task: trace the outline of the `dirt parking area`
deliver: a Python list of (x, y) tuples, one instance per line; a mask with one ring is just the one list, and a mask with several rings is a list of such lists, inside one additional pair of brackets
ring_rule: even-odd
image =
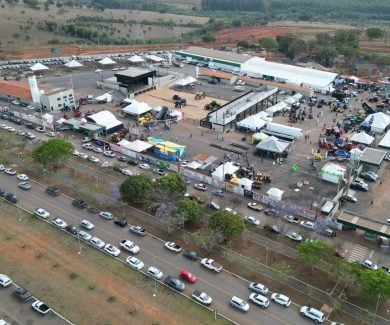
[(20, 214), (16, 209), (0, 201), (0, 219), (2, 225), (0, 229), (0, 258), (1, 272), (7, 274), (16, 282), (24, 286), (74, 323), (84, 324), (187, 324), (189, 319), (197, 320), (192, 324), (210, 324), (214, 320), (208, 312), (189, 301), (163, 288), (159, 288), (159, 293), (156, 297), (152, 297), (154, 283), (140, 273), (132, 271), (128, 267), (101, 253), (83, 244), (81, 256), (77, 254), (78, 250), (77, 242), (72, 238), (30, 215), (21, 214), (21, 221), (16, 217)]

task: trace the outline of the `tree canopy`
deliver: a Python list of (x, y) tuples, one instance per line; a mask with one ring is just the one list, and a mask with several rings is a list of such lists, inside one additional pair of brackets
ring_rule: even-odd
[(120, 184), (119, 190), (121, 194), (122, 199), (128, 202), (137, 203), (146, 200), (147, 197), (151, 192), (154, 186), (153, 180), (151, 179), (149, 175), (143, 174), (139, 174), (141, 175), (137, 175), (129, 177)]
[(304, 263), (312, 267), (317, 265), (323, 261), (329, 261), (333, 259), (334, 253), (334, 249), (329, 245), (323, 242), (319, 241), (315, 241), (311, 242), (310, 241), (306, 242), (300, 243), (297, 247), (298, 252), (300, 257)]
[(385, 31), (379, 28), (368, 28), (366, 31), (366, 35), (370, 41), (376, 39), (380, 39), (384, 37), (385, 35)]
[(61, 162), (65, 160), (71, 156), (74, 149), (73, 145), (69, 142), (63, 139), (57, 138), (56, 139), (52, 139), (45, 141), (32, 151), (32, 158), (37, 162), (46, 167), (55, 165), (54, 166), (58, 167)]
[(261, 37), (258, 42), (260, 47), (265, 49), (266, 51), (270, 51), (276, 49), (278, 44), (275, 38), (271, 37)]
[(176, 203), (175, 208), (176, 206), (175, 214), (180, 218), (184, 218), (184, 220), (189, 221), (194, 221), (199, 220), (202, 218), (204, 211), (204, 207), (201, 205), (196, 201), (185, 197), (181, 199)]
[(386, 299), (390, 298), (390, 282), (389, 275), (385, 272), (381, 270), (375, 271), (359, 268), (357, 274), (357, 276), (361, 284), (363, 292), (368, 299), (373, 300), (377, 299), (380, 293), (382, 299), (386, 300)]
[(243, 220), (241, 216), (225, 211), (217, 211), (211, 215), (209, 222), (209, 228), (215, 230), (219, 231), (223, 234), (225, 242), (228, 242), (238, 236), (240, 236), (245, 229), (245, 225)]
[(169, 194), (176, 195), (181, 195), (186, 192), (186, 185), (185, 183), (179, 174), (175, 173), (170, 173), (160, 178), (159, 183), (161, 189)]

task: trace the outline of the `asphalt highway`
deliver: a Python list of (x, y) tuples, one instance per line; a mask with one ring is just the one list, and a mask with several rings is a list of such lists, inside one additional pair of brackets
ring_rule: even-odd
[[(224, 270), (218, 274), (202, 267), (199, 262), (193, 262), (183, 257), (179, 254), (175, 254), (164, 248), (164, 241), (150, 234), (143, 238), (129, 232), (129, 227), (122, 228), (109, 221), (104, 220), (97, 214), (92, 214), (71, 205), (71, 198), (63, 195), (52, 197), (45, 193), (45, 186), (30, 181), (33, 188), (29, 191), (23, 191), (17, 187), (18, 181), (15, 176), (10, 176), (1, 171), (0, 176), (0, 187), (7, 192), (14, 192), (19, 198), (19, 206), (29, 211), (33, 211), (37, 208), (43, 208), (51, 214), (49, 222), (59, 216), (69, 224), (79, 226), (81, 219), (89, 219), (96, 227), (89, 233), (100, 238), (106, 243), (110, 243), (118, 247), (121, 240), (128, 239), (136, 243), (142, 250), (136, 256), (146, 264), (143, 270), (146, 271), (149, 266), (154, 265), (164, 273), (164, 279), (166, 275), (178, 276), (181, 269), (188, 269), (198, 277), (198, 281), (194, 284), (186, 283), (185, 295), (190, 296), (195, 289), (207, 292), (213, 299), (212, 309), (216, 309), (221, 314), (240, 324), (312, 324), (309, 320), (302, 318), (299, 314), (299, 307), (292, 303), (287, 309), (271, 301), (268, 309), (263, 309), (250, 303), (251, 307), (248, 313), (242, 313), (232, 309), (229, 305), (230, 298), (234, 295), (247, 300), (251, 292), (248, 288), (249, 282)], [(124, 261), (129, 254), (123, 251), (118, 257)], [(87, 254), (87, 251), (82, 251), (80, 255)], [(76, 237), (74, 245), (78, 245)], [(53, 226), (53, 231), (58, 231)]]

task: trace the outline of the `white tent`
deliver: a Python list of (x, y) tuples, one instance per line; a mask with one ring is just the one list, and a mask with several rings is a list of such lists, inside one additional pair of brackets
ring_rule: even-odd
[(378, 146), (379, 148), (383, 149), (390, 150), (390, 132), (389, 130), (379, 143)]
[(82, 67), (83, 65), (77, 61), (75, 60), (73, 60), (69, 62), (64, 64), (65, 66), (69, 68), (73, 68)]
[(269, 189), (266, 194), (272, 199), (279, 200), (279, 201), (282, 200), (282, 197), (284, 193), (285, 192), (277, 188), (273, 187), (274, 188)]
[(132, 57), (128, 58), (128, 61), (135, 64), (136, 63), (142, 63), (146, 61), (141, 57), (137, 55), (133, 55)]
[(98, 96), (95, 98), (96, 102), (105, 102), (107, 103), (112, 102), (112, 95), (110, 93), (106, 93), (100, 96)]
[(198, 80), (190, 76), (179, 80), (175, 82), (175, 85), (181, 86), (185, 87), (184, 86), (188, 85), (197, 81)]
[(295, 94), (291, 97), (296, 100), (300, 100), (303, 96), (302, 94), (298, 93)]
[(361, 156), (363, 152), (362, 150), (361, 152), (361, 150), (357, 148), (354, 148), (350, 150), (350, 160), (360, 160)]
[(239, 187), (245, 187), (243, 188), (250, 191), (252, 188), (253, 181), (247, 178), (241, 178), (240, 180), (239, 178), (239, 183), (237, 183), (241, 186)]
[(265, 126), (267, 123), (268, 122), (256, 115), (252, 115), (236, 123), (237, 127), (254, 131), (258, 130)]
[(122, 112), (132, 115), (134, 115), (138, 116), (146, 113), (151, 111), (152, 109), (149, 105), (143, 102), (132, 101), (134, 102), (127, 106), (122, 109)]
[(227, 162), (223, 164), (219, 166), (218, 166), (212, 174), (212, 177), (218, 180), (223, 181), (225, 180), (225, 175), (228, 174), (232, 176), (232, 178), (234, 174), (240, 167), (236, 164), (232, 162)]
[(162, 58), (155, 55), (149, 55), (145, 57), (151, 61), (158, 63), (166, 60)]
[(294, 104), (297, 100), (290, 96), (288, 97), (284, 100), (284, 103), (291, 105)]
[(142, 152), (148, 149), (153, 147), (153, 145), (152, 145), (147, 142), (139, 140), (136, 140), (131, 142), (124, 139), (117, 143), (120, 145), (120, 146), (132, 151), (137, 152)]
[(350, 139), (352, 142), (359, 143), (367, 145), (371, 145), (375, 138), (371, 136), (364, 132), (359, 132), (361, 133), (356, 133), (352, 135)]
[(282, 153), (287, 150), (287, 149), (290, 144), (289, 142), (279, 140), (279, 139), (273, 136), (271, 136), (261, 141), (256, 147), (257, 150), (272, 152), (277, 153)]
[(276, 104), (270, 107), (269, 107), (264, 111), (267, 113), (272, 117), (274, 114), (278, 112), (283, 110), (283, 109), (287, 108), (288, 104), (284, 102), (280, 102)]
[(116, 64), (116, 62), (111, 59), (107, 57), (99, 61), (98, 62), (103, 65), (109, 65)]
[(40, 63), (38, 63), (34, 64), (34, 65), (30, 67), (30, 70), (35, 71), (47, 70), (50, 69), (46, 66)]
[(373, 114), (368, 115), (366, 119), (364, 120), (363, 124), (370, 125), (371, 127), (371, 131), (376, 133), (380, 133), (384, 132), (386, 128), (390, 123), (390, 117), (382, 112), (378, 112)]

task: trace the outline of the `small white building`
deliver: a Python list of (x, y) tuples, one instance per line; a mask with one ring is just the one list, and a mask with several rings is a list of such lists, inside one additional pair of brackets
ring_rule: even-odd
[(58, 111), (62, 109), (74, 107), (76, 102), (75, 103), (74, 93), (73, 89), (69, 88), (57, 88), (47, 92), (41, 92), (40, 99), (42, 106), (43, 110), (48, 111)]

